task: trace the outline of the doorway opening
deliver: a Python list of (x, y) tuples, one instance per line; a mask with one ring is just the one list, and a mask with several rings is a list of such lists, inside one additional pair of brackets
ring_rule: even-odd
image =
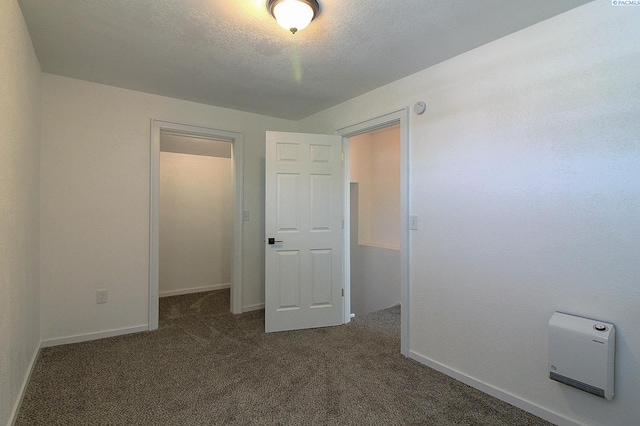
[(401, 304), (400, 263), (401, 234), (400, 229), (400, 127), (398, 123), (387, 127), (350, 137), (350, 243), (351, 259), (350, 263), (351, 313), (360, 316)]
[[(336, 133), (343, 138), (345, 173), (345, 224), (348, 231), (345, 236), (345, 266), (344, 271), (345, 293), (344, 301), (345, 323), (359, 310), (365, 312), (369, 309), (381, 309), (399, 303), (401, 307), (400, 317), (401, 325), (401, 354), (409, 356), (410, 343), (409, 233), (408, 221), (409, 215), (409, 166), (408, 107), (398, 111), (340, 129)], [(365, 195), (366, 187), (377, 190)], [(362, 181), (352, 185), (352, 178)], [(368, 288), (373, 277), (373, 288)], [(352, 207), (352, 198), (357, 205)], [(394, 281), (391, 285), (383, 281)], [(351, 156), (357, 157), (352, 163)]]
[[(149, 330), (158, 329), (159, 297), (226, 288), (231, 288), (230, 311), (235, 314), (242, 313), (242, 166), (243, 140), (241, 134), (227, 131), (156, 120), (152, 120), (151, 139), (150, 253), (149, 312)], [(163, 226), (161, 231), (160, 212), (161, 208), (163, 212)], [(189, 192), (180, 194), (186, 188)]]
[(160, 196), (159, 200), (160, 232), (159, 298), (230, 288), (232, 252), (228, 249), (233, 246), (233, 176), (231, 152), (233, 147), (229, 142), (160, 131)]

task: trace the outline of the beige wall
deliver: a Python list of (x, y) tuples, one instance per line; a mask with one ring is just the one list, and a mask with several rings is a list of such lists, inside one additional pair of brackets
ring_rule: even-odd
[[(250, 211), (251, 220), (244, 223), (243, 303), (246, 308), (264, 303), (263, 274), (264, 147), (266, 130), (295, 131), (295, 122), (182, 101), (43, 73), (42, 164), (41, 170), (42, 202), (41, 240), (42, 334), (46, 344), (58, 343), (67, 338), (82, 339), (102, 336), (106, 332), (126, 332), (146, 327), (148, 320), (149, 259), (149, 222), (150, 122), (152, 118), (244, 133), (244, 209)], [(96, 305), (96, 289), (109, 289), (109, 303)]]
[(229, 285), (231, 281), (232, 262), (234, 197), (233, 190), (233, 166), (231, 158), (168, 152), (160, 152), (160, 182), (159, 205), (160, 232), (159, 245), (159, 286), (160, 296), (179, 294), (197, 291), (204, 291)]
[[(410, 115), (410, 211), (419, 216), (419, 230), (410, 234), (411, 357), (557, 422), (615, 426), (635, 424), (640, 416), (640, 362), (639, 256), (640, 250), (640, 86), (638, 82), (640, 23), (638, 8), (612, 6), (610, 0), (592, 2), (300, 121), (299, 131), (328, 133), (424, 101), (429, 105), (425, 115)], [(602, 400), (547, 379), (547, 322), (556, 310), (614, 322), (617, 328), (616, 395), (613, 401)]]
[(393, 248), (399, 248), (401, 244), (400, 231), (400, 133), (398, 125), (349, 138), (350, 156), (350, 180), (359, 184), (359, 222), (358, 243)]
[(38, 261), (39, 255), (39, 188), (41, 72), (17, 1), (0, 1), (0, 424), (9, 424), (15, 416), (18, 402), (40, 342), (40, 318)]

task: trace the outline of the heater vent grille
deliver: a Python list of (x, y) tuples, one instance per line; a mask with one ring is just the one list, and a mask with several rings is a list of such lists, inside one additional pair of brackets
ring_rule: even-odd
[(550, 372), (550, 378), (559, 382), (576, 388), (597, 396), (605, 399), (605, 391), (602, 389), (596, 387), (573, 379), (560, 375), (556, 373)]

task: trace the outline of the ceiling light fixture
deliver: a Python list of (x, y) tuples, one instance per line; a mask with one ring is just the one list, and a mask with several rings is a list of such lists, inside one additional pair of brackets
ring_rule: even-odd
[(319, 3), (315, 0), (268, 0), (267, 5), (268, 10), (280, 25), (294, 34), (298, 31), (306, 28), (319, 12)]

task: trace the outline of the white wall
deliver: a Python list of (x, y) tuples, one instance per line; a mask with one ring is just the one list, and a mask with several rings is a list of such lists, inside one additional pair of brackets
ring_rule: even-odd
[(400, 250), (364, 245), (357, 246), (351, 245), (351, 282), (350, 286), (351, 294), (351, 312), (359, 316), (400, 304), (401, 300), (400, 271)]
[[(300, 121), (300, 131), (330, 132), (424, 100), (428, 106), (427, 113), (410, 117), (410, 211), (419, 216), (420, 229), (411, 233), (411, 355), (417, 359), (557, 422), (615, 426), (635, 424), (640, 416), (640, 284), (640, 166), (640, 98), (638, 41), (640, 37), (640, 9), (612, 6), (610, 1), (598, 0)], [(547, 379), (547, 323), (556, 309), (612, 322), (617, 326), (616, 397), (610, 402)]]
[(39, 250), (39, 189), (41, 77), (40, 68), (17, 1), (0, 1), (0, 345), (0, 424), (8, 424), (15, 418), (17, 407), (33, 361), (40, 345), (39, 280), (38, 264)]
[[(44, 73), (43, 78), (42, 123), (41, 205), (42, 211), (41, 232), (42, 338), (53, 344), (68, 336), (97, 337), (108, 331), (122, 332), (146, 326), (148, 319), (150, 124), (152, 118), (244, 133), (244, 209), (250, 211), (251, 220), (244, 223), (243, 302), (249, 307), (263, 303), (263, 273), (264, 141), (266, 130), (295, 131), (294, 122), (168, 98), (52, 75)], [(109, 289), (109, 303), (96, 305), (96, 289)]]
[(159, 290), (161, 296), (208, 290), (228, 286), (231, 281), (233, 237), (233, 214), (234, 208), (233, 177), (233, 166), (231, 158), (168, 152), (160, 152), (160, 181), (159, 204), (160, 233), (159, 244)]
[(351, 313), (360, 316), (399, 304), (401, 296), (400, 277), (400, 250), (367, 245), (351, 244), (351, 278), (350, 283), (351, 299)]

